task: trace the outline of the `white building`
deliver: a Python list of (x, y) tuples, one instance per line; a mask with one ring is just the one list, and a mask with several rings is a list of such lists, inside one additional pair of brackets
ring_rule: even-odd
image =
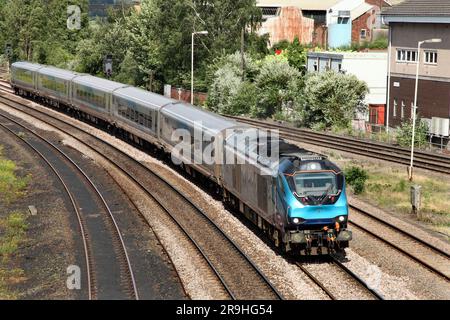
[(309, 52), (307, 66), (309, 72), (320, 72), (329, 69), (335, 70), (337, 72), (341, 72), (354, 75), (359, 79), (366, 82), (369, 89), (369, 93), (366, 97), (366, 102), (369, 106), (369, 114), (366, 120), (373, 124), (383, 125), (384, 123), (387, 89), (387, 66), (388, 56), (386, 52)]

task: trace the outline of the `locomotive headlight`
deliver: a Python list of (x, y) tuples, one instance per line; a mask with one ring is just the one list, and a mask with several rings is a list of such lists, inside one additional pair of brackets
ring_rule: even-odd
[(345, 217), (343, 216), (339, 216), (338, 220), (341, 222), (344, 222), (345, 221)]
[(294, 218), (293, 221), (295, 224), (299, 224), (300, 223), (300, 219), (296, 218)]

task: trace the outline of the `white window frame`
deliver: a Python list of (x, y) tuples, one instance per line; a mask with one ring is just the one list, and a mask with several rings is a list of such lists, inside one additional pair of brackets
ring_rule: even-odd
[[(417, 63), (417, 58), (418, 58), (417, 54), (417, 50), (411, 49), (397, 49), (396, 61), (402, 63)], [(415, 58), (413, 61), (413, 57)]]
[(401, 102), (401, 119), (404, 119), (405, 107), (405, 103), (403, 99)]
[[(366, 39), (367, 37), (367, 29), (361, 29), (360, 32), (360, 39)], [(364, 36), (363, 34), (364, 32)]]
[(395, 117), (396, 119), (397, 115), (397, 105), (398, 107), (397, 99), (394, 98), (393, 103), (394, 101), (393, 106), (393, 117)]
[[(424, 64), (435, 65), (437, 65), (438, 61), (438, 52), (435, 50), (425, 50), (424, 53)], [(434, 59), (427, 59), (428, 58), (432, 58), (430, 57), (434, 56)], [(433, 60), (435, 61), (432, 61)]]

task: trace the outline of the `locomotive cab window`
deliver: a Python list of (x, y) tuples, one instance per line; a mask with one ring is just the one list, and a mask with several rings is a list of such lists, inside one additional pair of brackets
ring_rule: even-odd
[(328, 195), (335, 195), (339, 193), (340, 188), (337, 175), (332, 172), (312, 172), (310, 173), (307, 172), (294, 175), (295, 191), (299, 197), (306, 197), (311, 196), (318, 197)]

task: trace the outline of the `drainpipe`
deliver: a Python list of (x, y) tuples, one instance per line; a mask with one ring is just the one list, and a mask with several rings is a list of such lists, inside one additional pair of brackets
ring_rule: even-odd
[[(386, 131), (389, 135), (389, 131), (390, 103), (390, 95), (391, 71), (391, 67), (392, 47), (392, 26), (389, 26), (389, 37), (388, 58), (388, 67), (387, 88), (387, 100), (386, 107), (387, 105), (386, 116)], [(383, 19), (383, 25), (384, 23), (384, 17)]]

